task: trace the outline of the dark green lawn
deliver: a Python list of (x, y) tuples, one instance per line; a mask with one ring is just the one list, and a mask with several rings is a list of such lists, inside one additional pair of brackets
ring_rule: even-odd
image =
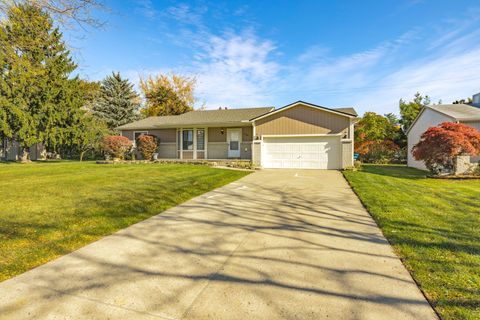
[(431, 303), (444, 319), (480, 319), (480, 180), (450, 180), (426, 179), (425, 172), (401, 166), (385, 166), (366, 165), (362, 171), (343, 173), (359, 196), (418, 283)]
[(196, 196), (245, 176), (246, 172), (211, 168), (207, 166), (146, 164), (124, 165), (100, 165), (90, 162), (85, 163), (73, 162), (58, 162), (56, 163), (34, 163), (30, 164), (0, 163), (0, 281), (7, 279), (48, 261), (72, 251), (104, 236), (154, 215)]

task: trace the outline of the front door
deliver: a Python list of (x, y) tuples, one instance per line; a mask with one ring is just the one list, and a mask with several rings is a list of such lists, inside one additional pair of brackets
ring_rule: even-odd
[(227, 129), (228, 154), (228, 158), (240, 158), (240, 153), (241, 133), (241, 129)]

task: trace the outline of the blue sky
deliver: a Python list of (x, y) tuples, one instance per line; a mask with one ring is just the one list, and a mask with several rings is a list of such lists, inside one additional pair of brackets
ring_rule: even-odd
[(466, 0), (444, 1), (411, 0), (325, 1), (152, 1), (148, 0), (126, 1), (107, 1), (110, 11), (99, 15), (108, 24), (104, 30), (68, 31), (66, 37), (73, 50), (81, 76), (93, 80), (99, 80), (112, 71), (119, 71), (137, 85), (139, 76), (173, 71), (197, 77), (197, 106), (204, 104), (207, 108), (227, 107), (282, 106), (297, 100), (302, 100), (330, 107), (354, 106), (360, 114), (366, 111), (398, 113), (398, 100), (403, 97), (409, 99), (417, 91), (430, 95), (433, 101), (441, 100), (445, 103), (480, 92), (480, 2)]

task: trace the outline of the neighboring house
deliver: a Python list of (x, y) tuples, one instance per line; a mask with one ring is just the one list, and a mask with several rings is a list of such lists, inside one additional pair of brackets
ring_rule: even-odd
[[(414, 159), (411, 150), (420, 140), (421, 135), (429, 128), (436, 126), (444, 122), (453, 122), (465, 124), (480, 130), (480, 93), (473, 96), (473, 101), (472, 105), (466, 104), (430, 105), (422, 109), (413, 123), (407, 131), (408, 147), (408, 166), (423, 169), (427, 169), (422, 161), (418, 161)], [(474, 163), (479, 161), (480, 157), (471, 157), (469, 162)]]
[[(21, 148), (17, 141), (5, 138), (0, 138), (0, 161), (16, 161), (20, 159), (22, 152)], [(42, 158), (41, 154), (43, 149), (40, 146), (40, 144), (36, 144), (30, 148), (30, 153), (29, 155), (31, 160), (38, 160)]]
[(171, 116), (151, 117), (118, 127), (122, 135), (135, 142), (140, 134), (149, 134), (157, 136), (160, 140), (158, 158), (171, 159), (246, 159), (263, 168), (295, 168), (340, 169), (353, 165), (354, 123), (358, 116), (353, 108), (343, 108), (331, 109), (305, 102), (299, 101), (276, 110), (272, 107), (266, 108), (224, 109), (215, 110), (193, 111), (181, 115)]

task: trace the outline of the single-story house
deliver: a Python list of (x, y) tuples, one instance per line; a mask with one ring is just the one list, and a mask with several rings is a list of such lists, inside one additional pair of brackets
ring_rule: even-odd
[(151, 117), (117, 127), (121, 134), (134, 142), (142, 134), (151, 134), (159, 138), (158, 158), (171, 159), (213, 159), (217, 160), (234, 159), (246, 159), (263, 168), (300, 168), (323, 169), (340, 169), (353, 165), (354, 134), (354, 123), (358, 116), (353, 108), (328, 108), (302, 101), (298, 101), (278, 109), (272, 107), (191, 111), (182, 115)]
[[(420, 169), (426, 169), (425, 164), (421, 161), (414, 160), (411, 150), (420, 140), (421, 135), (429, 128), (436, 126), (444, 122), (453, 122), (465, 124), (480, 130), (480, 93), (473, 96), (473, 104), (450, 104), (430, 105), (423, 108), (418, 115), (410, 127), (407, 132), (408, 150), (408, 166)], [(470, 159), (470, 163), (474, 164), (480, 160), (480, 156), (472, 157)]]

